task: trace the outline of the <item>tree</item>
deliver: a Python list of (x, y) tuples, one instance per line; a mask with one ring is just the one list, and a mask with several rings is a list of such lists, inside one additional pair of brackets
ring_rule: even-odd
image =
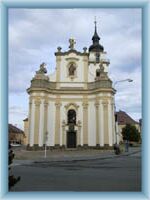
[(122, 130), (122, 132), (123, 140), (134, 141), (135, 142), (139, 142), (140, 138), (140, 133), (135, 126), (136, 125), (127, 124), (126, 125)]

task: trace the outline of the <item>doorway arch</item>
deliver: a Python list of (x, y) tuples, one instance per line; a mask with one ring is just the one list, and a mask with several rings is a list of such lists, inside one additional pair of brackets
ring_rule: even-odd
[(69, 111), (68, 109), (67, 115), (67, 119), (69, 130), (67, 132), (67, 148), (76, 148), (76, 133), (75, 129), (76, 121), (76, 111), (74, 109), (70, 109)]

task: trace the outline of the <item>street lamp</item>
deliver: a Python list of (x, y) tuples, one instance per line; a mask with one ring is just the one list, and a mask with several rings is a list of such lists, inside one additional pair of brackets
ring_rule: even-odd
[(114, 88), (115, 90), (115, 86), (117, 83), (124, 82), (133, 82), (133, 80), (131, 79), (122, 79), (124, 80), (119, 80), (114, 82)]
[[(116, 144), (118, 144), (117, 135), (118, 134), (117, 131), (117, 120), (116, 107), (115, 98), (115, 94), (114, 96), (114, 106), (115, 120), (115, 134), (116, 140)], [(119, 80), (114, 82), (114, 86), (113, 86), (116, 92), (116, 87), (115, 89), (116, 84), (117, 84), (121, 82), (133, 82), (133, 80), (128, 78), (128, 79)]]

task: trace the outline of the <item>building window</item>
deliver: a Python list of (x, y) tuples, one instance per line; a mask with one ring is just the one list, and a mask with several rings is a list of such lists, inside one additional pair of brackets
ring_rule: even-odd
[(71, 108), (68, 112), (68, 124), (70, 124), (70, 123), (75, 125), (76, 123), (76, 111), (72, 109)]
[(74, 63), (71, 63), (69, 67), (69, 76), (75, 76), (76, 67)]
[(99, 62), (100, 60), (100, 54), (98, 53), (96, 53), (96, 62)]

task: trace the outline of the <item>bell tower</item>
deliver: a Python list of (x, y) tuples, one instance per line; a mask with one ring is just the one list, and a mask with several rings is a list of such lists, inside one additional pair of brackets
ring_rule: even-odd
[(97, 71), (99, 68), (100, 64), (104, 66), (104, 71), (107, 72), (108, 72), (108, 69), (109, 61), (110, 60), (106, 59), (106, 51), (105, 53), (104, 48), (100, 43), (100, 38), (97, 32), (97, 22), (95, 17), (94, 25), (95, 23), (95, 28), (93, 38), (92, 36), (92, 40), (93, 44), (89, 47), (89, 71), (91, 75), (89, 75), (89, 80), (90, 82), (94, 81), (94, 79), (96, 75)]

